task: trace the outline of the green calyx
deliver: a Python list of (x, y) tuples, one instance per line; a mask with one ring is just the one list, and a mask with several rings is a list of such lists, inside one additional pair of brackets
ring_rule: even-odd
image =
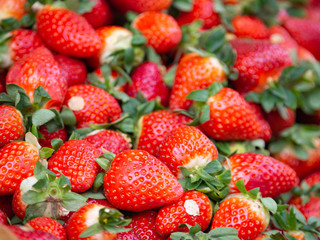
[(122, 213), (115, 209), (107, 207), (100, 209), (99, 214), (99, 221), (89, 227), (79, 235), (80, 238), (85, 238), (91, 236), (92, 236), (102, 231), (107, 231), (113, 233), (117, 233), (130, 231), (132, 229), (128, 228), (123, 228), (126, 226), (131, 222), (131, 219), (125, 219)]
[(304, 205), (308, 202), (309, 202), (311, 196), (316, 196), (320, 197), (320, 185), (319, 183), (312, 186), (309, 186), (306, 181), (302, 181), (299, 187), (297, 186), (293, 187), (292, 191), (291, 189), (290, 195), (297, 196), (299, 196), (300, 197), (302, 201), (302, 205)]
[(57, 178), (56, 174), (47, 169), (38, 161), (35, 166), (34, 175), (38, 182), (32, 185), (32, 189), (28, 191), (22, 196), (22, 200), (28, 204), (26, 210), (25, 220), (26, 222), (33, 218), (38, 217), (45, 216), (57, 219), (62, 216), (68, 214), (68, 211), (77, 211), (81, 207), (85, 205), (87, 198), (83, 197), (77, 193), (71, 192), (71, 187), (70, 180), (62, 174)]

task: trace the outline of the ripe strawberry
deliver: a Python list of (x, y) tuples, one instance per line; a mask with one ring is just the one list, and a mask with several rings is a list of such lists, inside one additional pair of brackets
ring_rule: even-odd
[(51, 140), (56, 139), (60, 139), (64, 142), (67, 141), (68, 137), (68, 136), (67, 132), (65, 128), (63, 128), (57, 131), (52, 132), (48, 132), (47, 127), (44, 125), (42, 125), (39, 129), (40, 134), (44, 137), (43, 138), (39, 138), (39, 143), (41, 146), (42, 147), (47, 147), (52, 148), (51, 141)]
[(12, 207), (12, 196), (0, 196), (0, 210), (4, 212), (9, 218), (11, 218), (15, 215), (14, 214)]
[(272, 26), (269, 31), (270, 31), (270, 41), (273, 43), (281, 45), (283, 47), (289, 51), (290, 51), (294, 50), (298, 48), (298, 44), (297, 43), (290, 35), (286, 29), (278, 25), (274, 25), (276, 26)]
[(195, 90), (207, 88), (209, 86), (214, 82), (221, 82), (227, 79), (222, 66), (218, 59), (211, 57), (203, 57), (195, 53), (191, 53), (184, 56), (179, 62), (171, 93), (169, 105), (171, 110), (180, 109), (188, 109), (192, 104), (192, 100), (186, 99), (186, 96), (191, 92)]
[(172, 2), (172, 0), (122, 0), (111, 0), (111, 2), (117, 9), (119, 12), (124, 13), (128, 11), (133, 11), (139, 13), (145, 12), (148, 11), (160, 11), (165, 10), (169, 8)]
[(237, 16), (232, 20), (233, 32), (237, 37), (244, 38), (262, 39), (266, 39), (269, 38), (269, 31), (266, 25), (259, 19), (255, 17), (243, 15), (241, 16)]
[(187, 12), (183, 12), (177, 17), (177, 21), (180, 26), (184, 25), (189, 24), (196, 20), (202, 20), (204, 24), (203, 27), (205, 29), (211, 29), (211, 28), (220, 24), (220, 19), (218, 13), (215, 11), (213, 1), (211, 0), (193, 0), (192, 10)]
[(116, 131), (108, 130), (101, 130), (103, 131), (93, 132), (91, 133), (83, 139), (87, 141), (97, 148), (101, 156), (102, 153), (103, 155), (103, 149), (113, 153), (115, 154), (119, 154), (123, 151), (131, 149), (130, 142), (131, 139), (120, 132)]
[(79, 84), (84, 84), (87, 77), (87, 72), (85, 64), (82, 61), (75, 59), (62, 55), (55, 55), (54, 58), (58, 65), (59, 65), (62, 77), (67, 81), (68, 87)]
[(167, 105), (169, 96), (169, 91), (168, 87), (164, 83), (163, 78), (160, 71), (158, 65), (152, 62), (145, 62), (135, 69), (131, 76), (132, 84), (127, 86), (126, 92), (129, 96), (134, 97), (136, 96), (137, 92), (139, 92), (143, 94), (147, 100), (152, 100), (157, 98), (160, 98), (162, 105)]
[(136, 17), (132, 24), (134, 28), (138, 29), (147, 40), (147, 44), (153, 47), (157, 53), (166, 53), (171, 50), (179, 43), (182, 38), (182, 33), (180, 28), (178, 24), (174, 18), (167, 14), (159, 12), (148, 11), (141, 14)]
[(210, 161), (218, 159), (218, 152), (215, 146), (201, 131), (194, 127), (188, 126), (184, 126), (172, 130), (162, 142), (160, 146), (159, 150), (157, 154), (158, 159), (165, 163), (171, 171), (176, 177), (181, 178), (181, 174), (179, 166), (183, 166), (190, 170), (202, 168), (206, 166)]
[(290, 200), (288, 204), (294, 205), (307, 219), (311, 217), (315, 217), (319, 218), (320, 216), (320, 197), (316, 196), (311, 196), (308, 202), (304, 204), (303, 205), (302, 198), (300, 197), (294, 197), (291, 199)]
[(23, 119), (22, 115), (15, 107), (7, 105), (1, 105), (0, 108), (0, 147), (2, 147), (8, 143), (15, 140), (21, 140), (24, 136), (25, 132), (25, 128), (23, 123)]
[(20, 20), (25, 13), (24, 5), (26, 2), (26, 0), (0, 0), (0, 21), (7, 18), (15, 18), (19, 20)]
[(65, 100), (65, 105), (69, 107), (73, 112), (76, 118), (77, 122), (77, 127), (81, 128), (83, 127), (87, 127), (91, 124), (103, 124), (111, 122), (116, 120), (120, 117), (121, 109), (116, 99), (107, 92), (100, 88), (94, 86), (81, 84), (82, 85), (76, 85), (69, 88)]
[(48, 169), (60, 176), (60, 172), (70, 179), (72, 191), (77, 192), (83, 192), (89, 189), (93, 183), (98, 171), (98, 165), (95, 160), (99, 155), (98, 150), (92, 145), (88, 142), (83, 140), (69, 140), (60, 147), (52, 156), (49, 161), (48, 165)]
[(137, 235), (132, 231), (127, 232), (119, 233), (117, 237), (117, 240), (140, 240), (139, 236), (138, 238)]
[(0, 149), (0, 195), (9, 195), (13, 194), (15, 190), (24, 179), (33, 175), (34, 166), (37, 161), (40, 161), (40, 158), (38, 154), (38, 150), (35, 146), (30, 143), (26, 142), (11, 142), (6, 145)]
[(180, 224), (185, 223), (193, 226), (197, 224), (200, 225), (202, 232), (209, 226), (213, 213), (210, 201), (206, 195), (202, 193), (195, 191), (187, 191), (177, 202), (167, 206), (161, 208), (157, 216), (156, 223), (156, 231), (161, 235), (167, 236), (174, 232), (180, 231), (187, 232), (188, 228), (187, 227), (181, 228), (178, 227)]
[(100, 50), (101, 44), (98, 36), (85, 18), (67, 9), (59, 8), (48, 5), (46, 5), (37, 13), (36, 20), (36, 27), (39, 35), (45, 44), (53, 50), (64, 55), (83, 58), (94, 56)]
[(40, 47), (27, 55), (26, 55), (15, 63), (11, 68), (8, 73), (6, 78), (7, 83), (13, 83), (18, 85), (24, 89), (30, 98), (31, 102), (33, 101), (33, 95), (34, 91), (37, 87), (42, 86), (48, 93), (52, 99), (45, 105), (45, 108), (60, 108), (63, 102), (67, 89), (67, 85), (66, 80), (62, 78), (60, 70), (58, 65), (55, 61), (50, 51), (44, 47)]
[(0, 212), (0, 225), (4, 224), (8, 224), (7, 215), (6, 217), (5, 211), (4, 213), (1, 209)]
[(311, 187), (316, 184), (319, 184), (320, 182), (320, 171), (316, 172), (310, 175), (304, 179), (309, 186)]
[(95, 29), (106, 25), (110, 25), (113, 21), (114, 17), (114, 15), (111, 9), (107, 0), (94, 0), (90, 0), (91, 2), (93, 1), (96, 3), (95, 4), (90, 12), (87, 12), (81, 15), (93, 26), (91, 27), (95, 28)]
[(179, 115), (167, 110), (159, 110), (161, 111), (156, 111), (141, 117), (138, 123), (138, 134), (136, 138), (137, 143), (136, 144), (137, 149), (140, 149), (148, 152), (154, 155), (158, 152), (159, 146), (161, 143), (170, 132), (176, 128), (183, 126), (192, 119), (183, 115)]
[(295, 123), (296, 117), (296, 116), (293, 110), (289, 108), (286, 108), (286, 110), (287, 118), (283, 118), (280, 114), (278, 110), (274, 110), (269, 113), (265, 113), (264, 115), (270, 126), (272, 131), (272, 134), (275, 136), (279, 136), (280, 132), (290, 127)]
[(138, 211), (143, 211), (170, 204), (178, 200), (183, 195), (183, 190), (179, 182), (172, 174), (165, 164), (145, 151), (139, 150), (127, 150), (117, 155), (112, 162), (109, 170), (104, 177), (104, 193), (109, 202), (116, 207), (123, 210)]
[(67, 240), (67, 237), (66, 232), (62, 225), (57, 221), (51, 218), (45, 217), (37, 217), (39, 218), (34, 218), (26, 224), (36, 230), (41, 230), (41, 231), (49, 233), (56, 237), (60, 240)]
[(300, 46), (298, 46), (298, 52), (297, 50), (298, 58), (301, 60), (305, 60), (313, 62), (317, 61), (315, 57), (311, 52), (304, 48)]
[(32, 240), (59, 240), (58, 238), (48, 233), (38, 230), (33, 230), (32, 228), (23, 226), (11, 225), (0, 225), (0, 231), (1, 237), (4, 237), (5, 239)]
[(232, 179), (230, 187), (231, 192), (239, 192), (239, 191), (235, 184), (239, 179), (244, 179), (244, 183), (247, 190), (250, 190), (259, 187), (261, 193), (263, 197), (270, 197), (274, 198), (290, 190), (299, 183), (298, 179), (295, 171), (288, 166), (276, 160), (271, 157), (260, 154), (254, 153), (244, 153), (242, 154), (236, 154), (229, 158), (229, 161), (224, 164), (226, 168), (230, 168), (231, 172)]

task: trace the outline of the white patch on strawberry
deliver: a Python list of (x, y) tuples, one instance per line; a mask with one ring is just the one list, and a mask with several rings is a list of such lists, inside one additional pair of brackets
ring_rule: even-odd
[[(11, 55), (10, 56), (9, 52), (5, 53), (0, 56), (2, 57), (0, 63), (0, 68), (3, 68), (4, 69), (9, 67), (13, 65), (13, 60), (12, 62)], [(1, 18), (1, 13), (0, 15), (0, 20)]]
[(274, 43), (278, 44), (283, 42), (284, 40), (283, 36), (281, 34), (275, 33), (276, 34), (272, 34), (270, 37), (270, 41), (273, 43)]
[[(85, 225), (88, 227), (93, 225), (99, 222), (99, 213), (100, 209), (104, 208), (104, 206), (96, 204), (95, 204), (86, 212), (85, 212), (83, 216), (86, 220)], [(94, 236), (94, 239), (103, 239), (102, 236), (103, 236), (102, 232), (101, 232), (91, 236), (93, 239), (93, 236)]]
[(95, 130), (86, 135), (86, 137), (94, 135), (102, 131), (104, 131), (104, 129), (99, 129), (101, 130)]
[(38, 180), (33, 176), (34, 177), (29, 177), (25, 179), (22, 181), (20, 186), (21, 196), (22, 196), (28, 191), (32, 189), (32, 187)]
[(38, 140), (31, 132), (27, 132), (25, 136), (25, 141), (32, 144), (37, 150), (38, 154), (40, 149), (41, 149), (41, 146), (38, 141)]
[[(209, 162), (213, 160), (212, 158), (212, 154), (208, 154), (207, 156), (200, 155), (202, 156), (197, 156), (190, 161), (189, 163), (184, 165), (183, 167), (187, 168), (187, 169), (204, 168)], [(181, 170), (178, 174), (178, 179), (180, 179), (184, 178), (183, 173), (182, 175)]]
[(193, 200), (186, 200), (184, 204), (184, 207), (186, 211), (189, 215), (195, 216), (199, 216), (200, 215), (200, 211), (199, 207), (195, 201)]
[[(212, 67), (213, 67), (217, 69), (217, 71), (222, 72), (224, 72), (222, 64), (221, 64), (217, 58), (211, 57), (210, 56), (210, 60)], [(222, 74), (217, 74), (220, 75)]]
[(68, 107), (73, 111), (79, 111), (83, 109), (85, 105), (84, 99), (83, 98), (78, 96), (75, 96), (71, 98), (68, 102)]

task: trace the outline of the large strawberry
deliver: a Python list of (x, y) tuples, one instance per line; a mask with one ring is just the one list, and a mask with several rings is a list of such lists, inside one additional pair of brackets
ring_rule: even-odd
[(132, 11), (140, 13), (142, 12), (151, 11), (160, 11), (165, 10), (169, 8), (172, 2), (172, 0), (111, 0), (111, 2), (120, 12), (124, 13), (128, 11)]
[(110, 169), (106, 174), (104, 178), (104, 193), (110, 203), (120, 209), (134, 211), (143, 211), (170, 204), (178, 200), (183, 195), (183, 190), (181, 185), (164, 163), (145, 151), (139, 150), (128, 150), (116, 155), (111, 164)]
[(26, 224), (36, 230), (38, 230), (49, 233), (55, 236), (60, 240), (67, 240), (66, 232), (62, 225), (56, 220), (46, 217), (37, 217), (39, 218), (34, 218)]
[(101, 26), (110, 25), (113, 21), (114, 15), (111, 9), (107, 0), (90, 0), (90, 1), (95, 3), (95, 4), (90, 11), (83, 14), (82, 15), (93, 27), (94, 28), (103, 27)]
[(37, 14), (36, 19), (36, 27), (39, 35), (45, 44), (53, 50), (62, 54), (75, 57), (87, 58), (96, 55), (100, 49), (101, 44), (98, 36), (92, 27), (85, 18), (70, 10), (47, 5), (42, 8)]
[(40, 47), (27, 55), (26, 55), (15, 63), (10, 69), (7, 75), (6, 79), (7, 83), (13, 83), (18, 85), (24, 89), (31, 100), (32, 103), (34, 91), (37, 87), (41, 86), (45, 89), (52, 99), (45, 105), (45, 108), (60, 108), (63, 102), (67, 89), (67, 84), (65, 79), (61, 77), (61, 72), (58, 65), (55, 61), (50, 51), (44, 47)]
[(26, 12), (25, 13), (24, 5), (26, 2), (26, 0), (0, 0), (0, 21), (7, 18), (15, 18), (19, 20), (21, 19)]
[(233, 18), (232, 21), (233, 31), (236, 36), (242, 38), (265, 39), (268, 39), (270, 33), (267, 27), (259, 18), (243, 15)]

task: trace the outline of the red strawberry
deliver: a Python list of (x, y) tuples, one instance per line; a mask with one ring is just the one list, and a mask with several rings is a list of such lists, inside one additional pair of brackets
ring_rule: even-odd
[(169, 96), (169, 89), (164, 83), (161, 73), (156, 63), (150, 62), (145, 62), (135, 69), (131, 76), (132, 84), (128, 86), (126, 92), (129, 96), (134, 97), (136, 96), (137, 92), (139, 92), (143, 94), (147, 100), (152, 100), (157, 98), (160, 98), (162, 105), (167, 105)]
[(45, 108), (60, 108), (63, 102), (67, 89), (67, 85), (66, 80), (62, 78), (60, 70), (58, 65), (55, 61), (51, 52), (47, 49), (43, 47), (39, 47), (28, 55), (26, 55), (15, 63), (9, 71), (6, 78), (8, 83), (13, 83), (18, 85), (24, 89), (33, 102), (33, 95), (34, 91), (37, 87), (42, 86), (48, 93), (52, 99), (45, 106)]
[(33, 175), (34, 166), (37, 161), (40, 161), (40, 158), (38, 154), (38, 150), (35, 146), (30, 143), (26, 142), (11, 142), (0, 149), (0, 195), (9, 195), (13, 194), (15, 190), (24, 179)]
[(185, 223), (193, 226), (197, 224), (200, 225), (202, 232), (209, 226), (213, 213), (210, 201), (206, 195), (202, 193), (195, 191), (188, 191), (175, 203), (161, 208), (157, 216), (156, 223), (156, 231), (161, 235), (169, 236), (171, 233), (179, 231), (188, 232), (188, 227), (180, 228), (178, 227), (180, 224)]
[(85, 13), (81, 15), (86, 18), (86, 19), (92, 26), (94, 28), (103, 27), (101, 26), (110, 25), (113, 21), (114, 15), (111, 9), (107, 0), (90, 0), (91, 2), (95, 2), (95, 4), (90, 12)]
[(128, 11), (133, 11), (139, 13), (140, 13), (148, 11), (160, 11), (165, 10), (169, 8), (172, 2), (172, 0), (111, 0), (111, 2), (120, 12), (124, 13)]
[(303, 205), (302, 198), (300, 197), (293, 197), (289, 202), (289, 204), (294, 205), (307, 219), (311, 217), (315, 217), (319, 218), (320, 216), (320, 197), (316, 196), (311, 196), (308, 202), (304, 204)]
[(127, 232), (119, 233), (117, 237), (117, 240), (140, 240), (139, 236), (138, 238), (137, 235), (132, 231)]
[(298, 46), (298, 50), (297, 55), (298, 53), (298, 58), (301, 60), (305, 60), (313, 62), (317, 61), (315, 57), (311, 52), (304, 48), (300, 46)]
[(26, 0), (0, 0), (0, 21), (7, 18), (15, 18), (19, 20), (21, 19), (26, 12), (25, 13), (24, 5), (26, 2)]
[(83, 140), (69, 140), (60, 147), (49, 160), (48, 169), (54, 172), (59, 176), (60, 172), (70, 179), (72, 191), (77, 192), (83, 192), (89, 189), (93, 183), (96, 176), (98, 172), (98, 165), (95, 160), (99, 155), (98, 150), (92, 145), (88, 142)]
[(282, 26), (274, 25), (276, 26), (272, 26), (269, 31), (270, 31), (270, 41), (273, 43), (281, 45), (283, 47), (289, 51), (294, 50), (298, 48), (298, 44), (297, 43), (290, 35), (285, 28), (281, 27)]
[(45, 217), (37, 217), (39, 218), (34, 218), (26, 224), (36, 230), (41, 230), (41, 231), (49, 233), (56, 237), (60, 240), (67, 240), (66, 232), (62, 225), (57, 221), (51, 218)]
[(181, 178), (181, 174), (179, 166), (183, 166), (190, 170), (202, 168), (206, 166), (210, 161), (218, 159), (218, 152), (214, 144), (201, 131), (194, 127), (188, 126), (182, 126), (171, 131), (168, 135), (162, 142), (160, 146), (159, 150), (157, 154), (158, 159), (165, 163), (171, 171), (175, 176)]
[(39, 143), (41, 146), (42, 147), (47, 147), (52, 148), (51, 141), (51, 140), (56, 139), (60, 139), (64, 142), (67, 141), (68, 137), (67, 132), (65, 128), (63, 128), (57, 131), (52, 132), (48, 132), (47, 127), (44, 125), (42, 125), (39, 129), (40, 134), (44, 137), (43, 138), (39, 138)]
[(25, 132), (25, 128), (23, 123), (23, 119), (22, 115), (15, 107), (7, 105), (1, 105), (0, 108), (0, 147), (2, 147), (8, 143), (15, 140), (21, 140), (24, 136)]
[(58, 65), (59, 65), (62, 77), (67, 81), (68, 87), (79, 84), (84, 84), (87, 77), (87, 72), (85, 64), (82, 61), (75, 59), (62, 55), (55, 55), (54, 58)]
[(320, 182), (320, 171), (316, 172), (310, 175), (304, 179), (309, 186), (311, 187), (316, 184), (319, 184)]
[(177, 17), (177, 21), (180, 26), (184, 25), (189, 24), (196, 20), (202, 20), (204, 24), (203, 27), (205, 29), (211, 29), (211, 28), (220, 24), (220, 19), (218, 13), (215, 11), (213, 1), (211, 0), (193, 0), (192, 10), (187, 12), (183, 12)]
[(172, 174), (165, 164), (145, 151), (139, 150), (127, 150), (117, 155), (112, 162), (109, 170), (104, 177), (104, 193), (109, 202), (116, 207), (123, 210), (138, 211), (143, 211), (170, 204), (178, 200), (182, 196), (183, 192), (182, 187), (176, 178)]
[(15, 239), (22, 240), (59, 240), (58, 238), (48, 233), (38, 230), (33, 230), (32, 228), (23, 226), (11, 225), (6, 226), (4, 225), (0, 225), (0, 234), (2, 238), (8, 239), (12, 239), (17, 240)]
[(182, 37), (182, 33), (180, 28), (178, 24), (174, 18), (167, 14), (159, 12), (149, 11), (151, 12), (145, 12), (137, 16), (133, 23), (132, 22), (133, 27), (137, 28), (147, 40), (147, 44), (153, 47), (157, 53), (165, 53), (173, 49), (180, 41)]
[(136, 145), (137, 149), (144, 150), (154, 155), (158, 152), (159, 146), (164, 139), (173, 129), (183, 126), (188, 122), (192, 120), (184, 115), (179, 115), (167, 110), (159, 110), (161, 111), (156, 111), (141, 117), (138, 123), (138, 130), (137, 143)]
[(116, 120), (120, 117), (121, 109), (116, 99), (107, 92), (100, 88), (94, 86), (81, 84), (83, 85), (76, 85), (69, 88), (65, 100), (65, 105), (71, 109), (75, 115), (77, 122), (77, 127), (88, 127), (89, 123), (96, 124), (103, 124), (111, 122)]
[(247, 190), (250, 190), (259, 187), (261, 193), (263, 197), (271, 197), (273, 198), (279, 196), (279, 195), (288, 191), (298, 184), (298, 179), (295, 171), (285, 164), (282, 163), (271, 157), (260, 154), (254, 153), (245, 153), (241, 154), (236, 154), (229, 158), (228, 162), (226, 161), (224, 165), (231, 170), (232, 181), (230, 186), (231, 192), (239, 192), (239, 191), (235, 184), (239, 179), (244, 179), (244, 183)]
[(87, 58), (95, 55), (100, 50), (101, 44), (98, 36), (85, 18), (67, 9), (59, 8), (48, 5), (42, 8), (37, 14), (36, 19), (36, 27), (39, 35), (45, 44), (53, 50), (62, 54), (75, 57)]
[(264, 39), (270, 38), (269, 37), (269, 31), (266, 25), (259, 19), (255, 17), (243, 15), (241, 16), (237, 16), (232, 20), (232, 24), (234, 32), (234, 34), (238, 37), (243, 38)]
[(227, 79), (222, 66), (218, 59), (211, 57), (203, 57), (195, 53), (191, 53), (184, 56), (179, 62), (171, 94), (169, 103), (170, 109), (188, 109), (192, 104), (192, 100), (186, 99), (186, 96), (191, 92), (195, 90), (207, 88), (209, 86), (214, 82), (221, 82)]
[(7, 215), (6, 217), (5, 211), (4, 213), (1, 209), (0, 212), (0, 225), (4, 224), (8, 224)]
[(14, 214), (12, 207), (12, 196), (0, 196), (0, 210), (4, 212), (9, 218), (11, 218), (15, 215)]
[(255, 91), (260, 92), (264, 90), (268, 83), (268, 81), (273, 81), (277, 79), (280, 75), (282, 70), (286, 67), (292, 64), (291, 58), (287, 50), (277, 44), (273, 44), (267, 41), (261, 40), (256, 40), (236, 39), (231, 41), (232, 46), (237, 53), (237, 57), (236, 62), (234, 66), (239, 72), (239, 76), (237, 80), (233, 81), (233, 85), (239, 92), (245, 93), (251, 91)]
[(131, 139), (120, 132), (109, 130), (101, 130), (103, 131), (93, 132), (88, 135), (88, 136), (83, 139), (89, 142), (98, 149), (100, 155), (103, 154), (103, 149), (104, 149), (115, 154), (118, 154), (123, 151), (128, 150), (131, 148), (130, 143)]

